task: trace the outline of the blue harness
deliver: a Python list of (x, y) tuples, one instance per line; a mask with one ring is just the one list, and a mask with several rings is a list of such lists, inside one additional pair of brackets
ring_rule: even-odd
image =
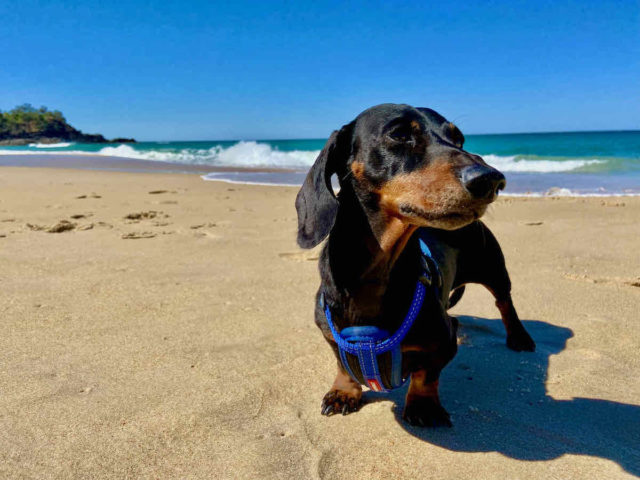
[[(338, 348), (341, 362), (344, 368), (355, 381), (370, 388), (373, 392), (388, 391), (401, 387), (407, 379), (402, 377), (402, 362), (401, 343), (416, 319), (422, 307), (428, 287), (433, 287), (436, 298), (439, 293), (439, 288), (442, 284), (442, 276), (429, 248), (423, 238), (419, 236), (419, 242), (422, 255), (422, 272), (417, 281), (412, 301), (408, 313), (397, 331), (392, 336), (388, 332), (375, 326), (357, 326), (344, 328), (339, 333), (332, 319), (332, 315), (329, 307), (326, 303), (323, 293), (320, 297), (321, 306), (323, 307), (328, 324)], [(353, 356), (355, 362), (359, 367), (359, 372), (354, 372), (349, 362), (349, 355)], [(379, 362), (384, 355), (386, 361)], [(390, 364), (390, 369), (383, 367)]]

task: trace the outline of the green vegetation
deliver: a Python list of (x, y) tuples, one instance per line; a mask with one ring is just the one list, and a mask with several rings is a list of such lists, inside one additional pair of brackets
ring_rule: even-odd
[(28, 104), (24, 104), (4, 113), (0, 112), (0, 138), (4, 139), (11, 138), (39, 137), (44, 136), (54, 136), (65, 133), (70, 129), (75, 130), (67, 124), (65, 118), (59, 110), (49, 111), (46, 106), (37, 109)]
[[(50, 111), (44, 106), (37, 109), (29, 104), (24, 104), (6, 112), (0, 111), (0, 144), (21, 145), (31, 142), (54, 143), (62, 141), (74, 141), (88, 143), (102, 143), (109, 142), (101, 135), (97, 134), (91, 135), (85, 134), (68, 124), (62, 113), (57, 110)], [(135, 141), (132, 139), (117, 139), (121, 141)]]

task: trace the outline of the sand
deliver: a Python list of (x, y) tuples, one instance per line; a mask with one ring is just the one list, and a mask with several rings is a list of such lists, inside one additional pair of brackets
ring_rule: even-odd
[(313, 295), (319, 281), (316, 266), (317, 251), (300, 251), (295, 244), (295, 188), (236, 185), (202, 181), (197, 175), (2, 167), (0, 171), (0, 453), (0, 478), (229, 478), (353, 479), (358, 478), (616, 479), (640, 476), (640, 198), (502, 198), (484, 218), (503, 246), (514, 287), (513, 296), (521, 317), (539, 346), (536, 353), (514, 353), (505, 348), (503, 329), (488, 291), (472, 285), (453, 312), (461, 317), (460, 350), (441, 378), (442, 401), (451, 414), (454, 428), (434, 430), (409, 427), (399, 419), (405, 393), (365, 394), (366, 405), (354, 415), (321, 417), (319, 405), (333, 378), (336, 361), (312, 321)]

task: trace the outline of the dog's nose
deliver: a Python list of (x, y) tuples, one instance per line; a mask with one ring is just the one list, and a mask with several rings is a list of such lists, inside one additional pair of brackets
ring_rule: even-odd
[(466, 167), (460, 172), (460, 179), (465, 188), (476, 198), (491, 198), (498, 193), (498, 191), (504, 189), (506, 185), (506, 180), (503, 174), (492, 167), (477, 164)]

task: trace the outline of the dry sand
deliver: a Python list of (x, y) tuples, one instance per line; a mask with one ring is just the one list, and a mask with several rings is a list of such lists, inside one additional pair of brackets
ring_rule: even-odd
[(460, 352), (441, 377), (442, 401), (452, 415), (453, 429), (429, 430), (409, 427), (399, 420), (403, 394), (365, 394), (366, 405), (356, 415), (321, 417), (320, 403), (333, 378), (336, 361), (312, 321), (313, 295), (319, 282), (314, 253), (295, 247), (295, 188), (245, 186), (203, 181), (195, 175), (105, 172), (7, 167), (0, 169), (0, 462), (0, 478), (267, 478), (612, 479), (640, 476), (640, 198), (501, 199), (484, 218), (503, 246), (513, 283), (515, 304), (539, 348), (535, 354), (511, 352), (505, 348), (503, 331), (489, 293), (472, 285), (453, 312), (461, 317)]

